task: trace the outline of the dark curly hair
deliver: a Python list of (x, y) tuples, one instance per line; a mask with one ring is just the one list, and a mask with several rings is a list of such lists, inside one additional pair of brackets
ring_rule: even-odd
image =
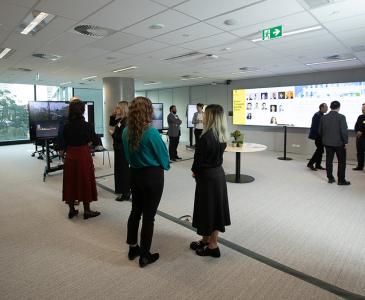
[(73, 120), (82, 118), (85, 111), (85, 103), (78, 98), (74, 97), (70, 100), (69, 109), (69, 117), (68, 115), (69, 120)]
[(144, 97), (136, 97), (132, 102), (129, 108), (128, 119), (127, 123), (128, 125), (127, 138), (129, 147), (134, 151), (138, 150), (138, 149), (144, 130), (151, 124), (152, 120), (153, 109), (152, 102), (148, 98)]

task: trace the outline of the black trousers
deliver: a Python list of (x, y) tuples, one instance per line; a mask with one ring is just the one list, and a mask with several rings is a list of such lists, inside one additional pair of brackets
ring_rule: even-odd
[(315, 140), (316, 150), (313, 155), (308, 164), (310, 165), (314, 165), (314, 163), (316, 167), (319, 167), (321, 164), (324, 151), (324, 146), (320, 137), (317, 137)]
[(114, 147), (114, 173), (115, 189), (115, 193), (118, 194), (126, 194), (130, 192), (130, 171), (128, 162), (125, 157), (123, 149), (118, 147)]
[(364, 168), (364, 161), (365, 143), (365, 138), (361, 137), (356, 139), (357, 157), (357, 166), (361, 168)]
[(333, 178), (333, 163), (334, 155), (336, 154), (338, 162), (338, 170), (337, 174), (339, 183), (340, 182), (345, 181), (346, 160), (346, 151), (345, 146), (338, 147), (326, 146), (325, 145), (326, 151), (326, 163), (327, 177), (329, 178)]
[(194, 129), (195, 142), (195, 146), (197, 146), (199, 140), (203, 130), (201, 129)]
[(176, 159), (178, 155), (177, 153), (177, 149), (179, 142), (180, 136), (174, 137), (170, 137), (169, 135), (169, 153), (170, 159)]
[(162, 194), (164, 185), (164, 171), (159, 167), (148, 167), (150, 168), (135, 169), (131, 168), (131, 175), (132, 203), (132, 207), (128, 222), (127, 243), (131, 245), (137, 244), (138, 240), (138, 230), (141, 217), (143, 215), (140, 239), (141, 255), (146, 256), (150, 251), (152, 241), (154, 226), (154, 220)]

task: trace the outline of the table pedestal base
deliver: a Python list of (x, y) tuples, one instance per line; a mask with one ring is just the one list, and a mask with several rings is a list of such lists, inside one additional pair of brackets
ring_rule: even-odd
[(238, 177), (239, 181), (236, 180), (236, 174), (230, 174), (226, 175), (226, 181), (232, 183), (249, 183), (254, 181), (255, 179), (254, 177), (247, 175), (245, 175), (241, 174), (239, 178)]
[(286, 157), (278, 157), (279, 160), (289, 160), (287, 161), (292, 160), (292, 158)]

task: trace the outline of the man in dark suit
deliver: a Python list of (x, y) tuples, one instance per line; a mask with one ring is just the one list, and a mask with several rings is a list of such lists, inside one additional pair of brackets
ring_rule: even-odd
[(350, 182), (345, 179), (346, 161), (346, 146), (348, 143), (348, 129), (346, 120), (345, 116), (339, 113), (340, 107), (340, 103), (337, 101), (333, 101), (330, 106), (331, 110), (328, 114), (323, 116), (320, 122), (320, 128), (319, 133), (321, 137), (326, 150), (326, 167), (327, 171), (328, 183), (334, 183), (335, 179), (332, 174), (333, 170), (333, 164), (334, 154), (336, 153), (337, 158), (338, 162), (338, 185), (350, 185)]
[(362, 105), (362, 115), (359, 116), (355, 125), (356, 138), (357, 158), (357, 167), (356, 167), (352, 169), (356, 171), (360, 170), (363, 170), (364, 166), (364, 162), (365, 142), (365, 103), (363, 104)]
[(309, 162), (308, 161), (307, 167), (314, 171), (318, 169), (322, 170), (326, 169), (321, 166), (322, 158), (324, 152), (324, 148), (321, 137), (320, 138), (319, 131), (319, 127), (321, 119), (326, 112), (328, 111), (328, 107), (326, 103), (322, 103), (319, 107), (319, 111), (314, 114), (312, 118), (312, 121), (309, 135), (309, 139), (315, 140), (316, 150)]
[(179, 142), (180, 134), (181, 136), (180, 126), (182, 122), (179, 118), (177, 114), (176, 106), (172, 105), (171, 107), (170, 105), (170, 113), (167, 118), (168, 126), (169, 146), (169, 150), (170, 160), (175, 161), (178, 159), (182, 159), (180, 158), (177, 153), (177, 149)]

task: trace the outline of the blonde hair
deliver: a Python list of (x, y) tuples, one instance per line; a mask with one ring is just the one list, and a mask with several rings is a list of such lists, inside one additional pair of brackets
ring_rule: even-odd
[(117, 105), (114, 110), (116, 113), (116, 111), (118, 108), (121, 112), (122, 119), (125, 119), (123, 118), (127, 117), (129, 109), (129, 103), (126, 101), (119, 101)]
[(227, 134), (227, 122), (225, 114), (222, 106), (214, 104), (210, 105), (209, 105), (205, 108), (204, 121), (204, 128), (202, 134), (202, 135), (209, 131), (211, 129), (214, 135), (220, 143), (226, 143), (228, 139)]

